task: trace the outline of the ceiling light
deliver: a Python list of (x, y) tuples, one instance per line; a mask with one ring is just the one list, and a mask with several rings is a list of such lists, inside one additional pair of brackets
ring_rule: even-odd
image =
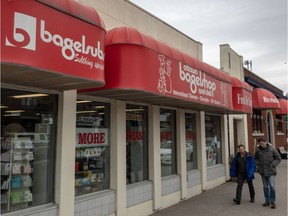
[(106, 107), (104, 106), (96, 106), (93, 108), (100, 109)]
[(8, 113), (15, 113), (26, 112), (23, 110), (8, 110), (4, 112)]
[(78, 114), (89, 113), (96, 113), (98, 111), (77, 111), (76, 113)]
[(83, 100), (82, 101), (78, 101), (75, 103), (88, 103), (93, 101)]
[(20, 116), (20, 113), (13, 113), (9, 114), (4, 114), (5, 117), (14, 116)]
[(141, 111), (145, 110), (140, 108), (136, 109), (137, 108), (133, 109), (126, 109), (127, 112), (137, 111)]
[(13, 98), (26, 98), (35, 97), (39, 97), (48, 96), (48, 94), (27, 94), (25, 95), (20, 95), (10, 96)]
[(0, 107), (1, 109), (8, 108), (8, 106), (2, 105)]

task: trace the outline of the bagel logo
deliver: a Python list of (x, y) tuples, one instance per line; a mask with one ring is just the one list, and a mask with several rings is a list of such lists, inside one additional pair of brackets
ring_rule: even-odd
[(92, 64), (94, 63), (88, 59), (87, 55), (98, 59), (104, 61), (104, 53), (101, 49), (101, 45), (100, 40), (96, 42), (95, 46), (89, 45), (87, 44), (85, 35), (81, 35), (80, 40), (74, 40), (68, 37), (64, 37), (58, 33), (51, 33), (50, 29), (46, 29), (46, 24), (44, 20), (40, 20), (40, 32), (37, 32), (37, 18), (21, 13), (15, 12), (14, 15), (14, 23), (12, 35), (11, 32), (6, 36), (5, 45), (10, 46), (22, 48), (30, 50), (35, 51), (37, 50), (36, 43), (36, 38), (46, 44), (52, 44), (58, 47), (60, 47), (62, 56), (67, 60), (73, 60), (76, 62), (92, 66), (99, 67), (99, 63)]
[(26, 49), (35, 51), (36, 49), (36, 18), (23, 14), (15, 12), (14, 17), (14, 24), (12, 38), (10, 37), (11, 38), (6, 37), (5, 44), (7, 46), (20, 47)]
[(183, 68), (181, 62), (179, 62), (179, 75), (181, 80), (186, 82), (189, 83), (190, 87), (190, 90), (192, 94), (196, 94), (197, 92), (200, 94), (209, 96), (214, 97), (214, 93), (216, 89), (216, 83), (207, 79), (206, 78), (206, 74), (199, 70), (197, 70), (193, 68), (188, 65), (184, 65)]

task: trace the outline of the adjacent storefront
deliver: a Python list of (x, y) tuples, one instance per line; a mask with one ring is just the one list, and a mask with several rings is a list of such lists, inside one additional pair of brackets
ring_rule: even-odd
[[(66, 137), (65, 132), (59, 132), (65, 123), (62, 107), (66, 107), (66, 91), (77, 93), (75, 89), (86, 86), (91, 86), (95, 87), (104, 85), (104, 38), (106, 34), (104, 24), (95, 10), (75, 1), (51, 1), (41, 0), (37, 1), (31, 0), (24, 1), (16, 0), (12, 1), (4, 0), (1, 3), (1, 153), (1, 214), (29, 215), (36, 211), (51, 215), (58, 215), (56, 203), (60, 206), (62, 202), (58, 197), (62, 192), (56, 190), (61, 175), (56, 175), (57, 169), (60, 165), (58, 153), (60, 148), (63, 144), (60, 137)], [(109, 183), (109, 174), (107, 175), (109, 164), (109, 125), (106, 120), (105, 124), (100, 120), (100, 133), (104, 133), (107, 142), (101, 144), (99, 148), (94, 147), (94, 143), (87, 144), (87, 148), (80, 143), (75, 143), (74, 147), (84, 150), (84, 154), (98, 154), (104, 159), (103, 168), (95, 178), (98, 182), (103, 182), (99, 188), (106, 188)], [(88, 120), (79, 116), (79, 131), (87, 127), (90, 133), (98, 132)], [(90, 143), (90, 136), (82, 135), (79, 142), (84, 142), (85, 137)], [(64, 112), (70, 112), (72, 107)], [(67, 127), (68, 132), (71, 127)]]

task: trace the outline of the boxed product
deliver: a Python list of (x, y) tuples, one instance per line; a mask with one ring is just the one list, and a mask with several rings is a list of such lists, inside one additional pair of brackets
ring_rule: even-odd
[(22, 152), (18, 151), (15, 151), (13, 155), (13, 160), (22, 160)]
[(21, 164), (17, 163), (13, 163), (12, 166), (12, 174), (21, 174)]
[(32, 180), (30, 176), (22, 176), (21, 179), (23, 188), (24, 187), (28, 187), (32, 186)]
[(79, 162), (75, 162), (75, 172), (78, 172), (79, 170)]
[(14, 188), (20, 188), (21, 186), (21, 176), (13, 176), (11, 180), (11, 187)]
[(26, 191), (24, 191), (22, 195), (24, 200), (22, 201), (27, 202), (31, 202), (32, 200), (32, 193), (28, 190)]
[(32, 173), (32, 169), (30, 164), (25, 164), (23, 165), (22, 166), (22, 172), (25, 173)]
[(12, 192), (10, 195), (11, 200), (11, 204), (16, 204), (21, 202), (21, 193), (23, 192)]

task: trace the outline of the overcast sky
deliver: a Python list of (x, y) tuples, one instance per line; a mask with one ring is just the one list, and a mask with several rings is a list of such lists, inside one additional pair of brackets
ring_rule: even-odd
[(130, 0), (135, 4), (139, 6), (167, 23), (195, 40), (203, 43), (203, 61), (218, 68), (220, 67), (220, 55), (219, 44), (229, 44), (231, 48), (246, 60), (252, 60), (252, 72), (284, 91), (285, 95), (288, 91), (287, 52), (287, 0), (189, 0)]

